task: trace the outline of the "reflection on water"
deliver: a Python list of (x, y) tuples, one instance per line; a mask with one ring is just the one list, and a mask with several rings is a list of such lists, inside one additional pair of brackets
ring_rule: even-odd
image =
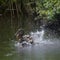
[[(60, 59), (59, 55), (60, 57), (60, 43), (59, 45), (60, 41), (44, 41), (44, 43), (42, 43), (30, 46), (22, 48), (18, 47), (20, 46), (14, 48), (16, 49), (14, 53), (12, 51), (13, 56), (12, 54), (13, 58), (12, 60), (16, 59), (14, 60), (18, 59), (19, 60), (19, 59), (24, 60), (55, 60)], [(46, 43), (48, 44), (45, 44)]]

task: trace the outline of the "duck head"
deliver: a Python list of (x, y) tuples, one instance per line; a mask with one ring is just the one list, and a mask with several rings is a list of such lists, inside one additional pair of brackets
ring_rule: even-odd
[(21, 39), (24, 34), (24, 30), (22, 29), (18, 29), (18, 30), (15, 35), (18, 40)]

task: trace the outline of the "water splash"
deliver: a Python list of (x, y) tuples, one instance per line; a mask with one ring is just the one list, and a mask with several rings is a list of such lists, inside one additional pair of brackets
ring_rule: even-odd
[(35, 43), (41, 43), (39, 42), (43, 41), (44, 35), (44, 30), (38, 31), (38, 30), (35, 32), (31, 32), (31, 35)]
[(44, 44), (54, 44), (54, 42), (49, 39), (48, 40), (44, 38), (44, 37), (45, 32), (43, 28), (41, 31), (38, 31), (38, 30), (35, 32), (31, 32), (31, 35), (34, 41), (34, 43), (37, 43), (41, 45), (41, 43)]
[[(51, 39), (46, 39), (44, 38), (45, 30), (43, 29), (40, 31), (37, 30), (36, 32), (32, 32), (30, 33), (35, 44), (36, 45), (40, 45), (40, 47), (42, 43), (43, 45), (46, 44), (54, 44), (53, 40), (52, 42)], [(14, 46), (20, 47), (22, 45), (18, 42), (14, 44), (16, 45)], [(29, 46), (32, 46), (29, 44), (28, 42)]]

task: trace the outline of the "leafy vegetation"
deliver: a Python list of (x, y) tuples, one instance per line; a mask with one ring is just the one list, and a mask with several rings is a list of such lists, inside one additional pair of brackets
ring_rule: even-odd
[(40, 16), (42, 16), (43, 18), (43, 16), (47, 18), (48, 19), (49, 19), (53, 18), (56, 13), (60, 13), (60, 0), (42, 0), (44, 1), (40, 0), (37, 0), (37, 10), (40, 14)]
[[(26, 5), (30, 5), (31, 6), (27, 6), (29, 7), (32, 12), (34, 11), (32, 10), (33, 9), (36, 8), (36, 12), (40, 14), (40, 16), (44, 17), (42, 16), (44, 16), (48, 18), (48, 19), (53, 17), (55, 13), (60, 13), (60, 0), (23, 0), (25, 1), (19, 0), (0, 0), (0, 8), (3, 9), (9, 7), (8, 5), (10, 1), (10, 5), (12, 3), (13, 4), (14, 3), (21, 4), (21, 2), (24, 6), (25, 5), (24, 7), (28, 10), (26, 11), (30, 10), (28, 9), (27, 8)], [(33, 2), (37, 3), (36, 4), (35, 8), (34, 6), (33, 6)], [(32, 9), (31, 8), (32, 6), (33, 8)], [(1, 12), (1, 11), (0, 10), (0, 12)]]
[[(9, 14), (11, 13), (11, 18), (13, 15), (17, 15), (18, 20), (21, 20), (19, 17), (22, 17), (22, 21), (24, 16), (24, 19), (29, 17), (29, 18), (32, 18), (30, 20), (32, 20), (32, 21), (35, 20), (35, 21), (40, 19), (41, 20), (42, 19), (44, 21), (45, 19), (46, 21), (52, 21), (51, 24), (53, 21), (59, 20), (59, 17), (55, 17), (58, 16), (59, 13), (59, 16), (60, 16), (60, 0), (0, 0), (0, 16), (1, 14), (5, 14), (8, 13)], [(9, 11), (9, 12), (6, 11)], [(9, 13), (9, 12), (11, 12)], [(28, 20), (29, 20), (29, 19)]]

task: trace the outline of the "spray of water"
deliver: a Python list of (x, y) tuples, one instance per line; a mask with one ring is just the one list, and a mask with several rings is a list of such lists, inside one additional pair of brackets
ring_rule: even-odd
[(43, 41), (44, 35), (44, 30), (38, 31), (38, 30), (35, 32), (31, 32), (31, 35), (35, 43), (41, 43), (39, 42)]
[(31, 35), (34, 41), (34, 43), (36, 43), (41, 44), (39, 43), (46, 44), (53, 44), (52, 40), (51, 42), (50, 39), (46, 40), (45, 41), (44, 36), (45, 32), (43, 28), (41, 31), (38, 31), (38, 30), (35, 32), (31, 32)]

